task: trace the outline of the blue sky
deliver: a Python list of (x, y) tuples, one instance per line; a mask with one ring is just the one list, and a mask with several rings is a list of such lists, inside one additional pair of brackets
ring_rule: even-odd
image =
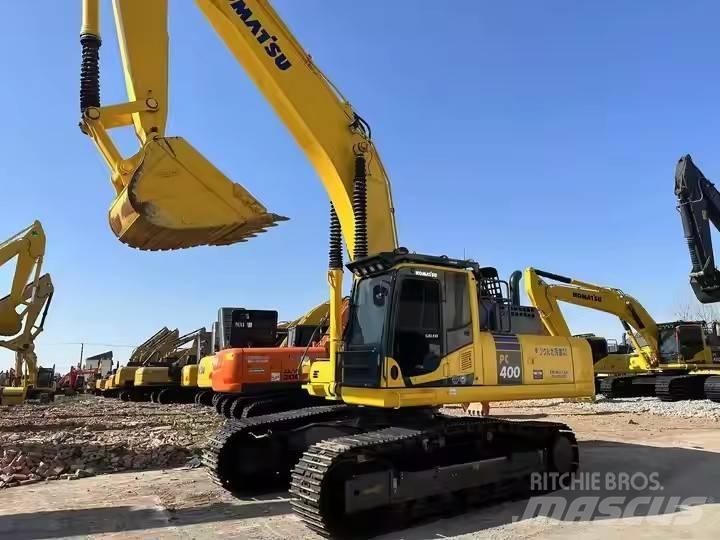
[[(392, 181), (401, 243), (416, 251), (473, 257), (485, 265), (497, 265), (502, 275), (529, 265), (624, 289), (639, 298), (658, 320), (671, 319), (679, 303), (689, 298), (688, 261), (672, 191), (675, 159), (689, 151), (709, 178), (720, 176), (716, 24), (720, 8), (713, 2), (524, 2), (369, 0), (360, 9), (351, 1), (277, 0), (274, 6), (319, 65), (369, 122)], [(171, 0), (171, 110), (167, 134), (185, 136), (229, 176), (251, 190), (270, 210), (293, 219), (245, 245), (167, 253), (137, 252), (116, 241), (107, 224), (107, 211), (113, 195), (107, 170), (91, 143), (78, 129), (79, 2), (0, 2), (0, 19), (8, 22), (0, 35), (0, 62), (5, 74), (0, 93), (4, 105), (0, 168), (0, 238), (5, 238), (38, 217), (49, 236), (45, 267), (53, 276), (57, 291), (38, 350), (41, 363), (65, 369), (79, 356), (79, 343), (136, 345), (164, 324), (185, 332), (211, 323), (219, 305), (275, 309), (288, 320), (325, 298), (327, 198), (312, 168), (283, 126), (191, 2)], [(109, 1), (103, 2), (102, 97), (105, 104), (125, 100)], [(622, 330), (612, 318), (584, 310), (566, 309), (573, 330), (618, 336)], [(92, 355), (109, 347), (90, 344), (85, 350)], [(130, 349), (115, 346), (116, 357), (125, 359)], [(12, 355), (1, 352), (0, 368), (8, 366)], [(10, 277), (4, 272), (0, 284), (6, 287)]]

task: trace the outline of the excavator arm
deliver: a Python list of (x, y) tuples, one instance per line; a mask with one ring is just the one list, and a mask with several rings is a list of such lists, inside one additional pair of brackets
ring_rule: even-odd
[(720, 231), (720, 193), (693, 162), (690, 155), (686, 155), (678, 161), (675, 173), (675, 194), (691, 261), (690, 284), (698, 300), (703, 303), (720, 302), (720, 271), (715, 266), (711, 235), (710, 223)]
[[(182, 138), (165, 136), (168, 94), (167, 0), (114, 0), (113, 4), (129, 101), (120, 105), (100, 106), (99, 73), (100, 21), (98, 0), (83, 0), (81, 95), (82, 130), (92, 138), (111, 170), (111, 179), (117, 194), (110, 211), (111, 228), (123, 242), (141, 249), (173, 249), (202, 245), (229, 244), (247, 239), (286, 218), (270, 213), (242, 187), (231, 181)], [(372, 140), (369, 127), (313, 62), (266, 0), (196, 0), (196, 4), (281, 118), (316, 169), (330, 199), (351, 257), (395, 249), (398, 245), (389, 180)], [(123, 158), (107, 132), (110, 128), (133, 125), (141, 148), (135, 155)]]
[[(34, 386), (37, 382), (37, 357), (34, 351), (36, 338), (42, 332), (54, 291), (53, 283), (49, 274), (44, 274), (38, 278), (36, 283), (30, 283), (24, 288), (21, 298), (21, 304), (23, 305), (21, 331), (12, 338), (0, 341), (0, 346), (15, 352), (15, 372), (18, 379), (15, 383), (25, 386)], [(10, 297), (5, 297), (0, 302), (0, 311), (7, 309)]]
[(25, 297), (27, 290), (34, 291), (38, 286), (46, 242), (44, 231), (40, 222), (36, 220), (32, 225), (21, 231), (4, 242), (0, 246), (0, 267), (17, 257), (17, 261), (9, 295), (0, 300), (0, 336), (12, 336), (21, 331), (26, 306), (18, 312), (18, 308), (24, 305), (29, 299)]
[(174, 350), (176, 342), (179, 338), (179, 333), (178, 329), (171, 330), (163, 329), (162, 335), (159, 336), (148, 348), (139, 359), (140, 365), (145, 366), (149, 365), (160, 360), (171, 351)]
[[(627, 332), (628, 338), (637, 352), (646, 355), (650, 365), (656, 366), (659, 356), (658, 325), (641, 304), (634, 298), (617, 289), (605, 287), (528, 267), (524, 272), (524, 281), (526, 293), (534, 306), (538, 309), (543, 324), (552, 336), (571, 336), (570, 330), (558, 304), (559, 301), (604, 312), (618, 317)], [(641, 347), (632, 330), (636, 331), (645, 341), (647, 348)], [(543, 278), (559, 282), (559, 284), (548, 284)]]

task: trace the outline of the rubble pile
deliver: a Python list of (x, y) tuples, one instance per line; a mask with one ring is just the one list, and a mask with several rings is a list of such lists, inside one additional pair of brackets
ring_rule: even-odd
[(79, 396), (56, 401), (48, 405), (23, 405), (12, 407), (0, 407), (0, 489), (50, 480), (83, 478), (97, 474), (122, 471), (171, 468), (186, 465), (199, 466), (199, 455), (209, 433), (213, 432), (222, 421), (211, 408), (192, 405), (159, 405), (147, 403), (127, 403), (118, 400)]

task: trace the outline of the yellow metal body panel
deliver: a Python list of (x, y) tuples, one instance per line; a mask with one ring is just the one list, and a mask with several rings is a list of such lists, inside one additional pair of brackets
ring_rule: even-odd
[(175, 384), (170, 377), (168, 367), (162, 367), (154, 366), (152, 367), (141, 367), (135, 372), (134, 385), (137, 387), (159, 385), (171, 385)]
[(181, 377), (181, 386), (186, 387), (198, 387), (198, 375), (199, 369), (198, 365), (192, 364), (194, 365), (187, 365), (182, 368)]
[(117, 388), (125, 386), (129, 384), (133, 384), (135, 379), (136, 372), (140, 369), (138, 366), (122, 366), (117, 369), (112, 379), (112, 388)]
[(215, 355), (210, 355), (202, 358), (198, 365), (197, 386), (201, 388), (205, 388), (212, 389), (212, 374), (214, 367)]

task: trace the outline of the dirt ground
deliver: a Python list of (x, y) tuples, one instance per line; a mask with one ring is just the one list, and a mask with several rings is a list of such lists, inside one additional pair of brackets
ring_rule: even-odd
[[(541, 499), (507, 502), (477, 509), (465, 514), (428, 521), (415, 527), (377, 537), (386, 540), (396, 538), (411, 540), (449, 538), (584, 540), (631, 537), (635, 540), (664, 538), (717, 539), (720, 524), (720, 472), (720, 423), (714, 418), (690, 418), (611, 411), (595, 411), (576, 404), (538, 404), (532, 408), (495, 407), (493, 413), (507, 418), (560, 420), (572, 426), (580, 441), (582, 470), (588, 484), (546, 495)], [(285, 493), (256, 498), (236, 499), (211, 483), (202, 469), (115, 473), (71, 481), (59, 481), (18, 487), (2, 491), (0, 509), (0, 538), (31, 540), (50, 538), (158, 538), (162, 539), (243, 538), (263, 539), (314, 538), (292, 514)], [(631, 517), (615, 517), (594, 503), (599, 495), (604, 502), (615, 496), (614, 505)], [(575, 510), (560, 516), (541, 505), (551, 496)], [(638, 482), (627, 490), (616, 490), (606, 481), (619, 478), (636, 474)], [(642, 485), (643, 475), (656, 479), (655, 491)], [(600, 481), (598, 486), (590, 486), (592, 472)]]

